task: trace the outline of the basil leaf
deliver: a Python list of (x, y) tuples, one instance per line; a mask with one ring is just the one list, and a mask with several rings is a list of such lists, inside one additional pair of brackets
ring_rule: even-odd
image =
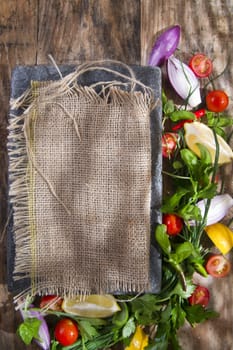
[(211, 199), (216, 195), (217, 191), (217, 184), (213, 183), (210, 183), (210, 184), (206, 186), (206, 187), (201, 190), (199, 190), (198, 194), (198, 198), (201, 199)]
[(193, 152), (188, 149), (183, 149), (180, 151), (181, 157), (182, 159), (188, 168), (190, 169), (191, 173), (195, 172), (196, 167), (198, 163), (198, 158)]
[(173, 114), (173, 112), (175, 108), (174, 104), (172, 100), (167, 100), (163, 107), (163, 111), (165, 115), (170, 115), (172, 112)]
[(206, 164), (212, 164), (212, 159), (209, 151), (203, 144), (197, 143), (197, 145), (200, 151), (200, 157), (203, 163)]
[(178, 263), (180, 263), (186, 259), (194, 252), (194, 248), (192, 244), (193, 243), (187, 242), (183, 242), (185, 243), (180, 244), (177, 246), (174, 254), (175, 260)]
[(169, 115), (170, 119), (174, 122), (182, 120), (186, 120), (186, 119), (190, 120), (194, 120), (195, 118), (195, 117), (194, 113), (184, 110), (178, 110), (180, 111), (175, 111), (173, 112)]
[(158, 243), (162, 249), (165, 254), (168, 255), (170, 254), (171, 250), (171, 246), (170, 241), (166, 232), (167, 231), (166, 226), (167, 225), (162, 224), (160, 225), (158, 225), (155, 232), (155, 237)]
[(179, 204), (180, 200), (188, 193), (190, 192), (190, 190), (186, 188), (178, 188), (176, 192), (170, 197), (169, 197), (163, 205), (162, 208), (162, 212), (168, 213), (170, 212), (174, 212), (176, 208)]
[(17, 331), (19, 335), (25, 344), (28, 345), (32, 343), (33, 338), (39, 339), (38, 333), (39, 335), (39, 330), (41, 323), (41, 322), (39, 319), (35, 318), (26, 318), (23, 323), (20, 324)]

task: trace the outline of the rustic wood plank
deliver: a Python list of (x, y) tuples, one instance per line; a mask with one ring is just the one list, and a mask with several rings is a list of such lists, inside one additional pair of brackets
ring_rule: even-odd
[[(0, 102), (2, 107), (0, 111), (0, 145), (1, 149), (0, 160), (1, 171), (0, 176), (0, 200), (1, 220), (0, 225), (2, 229), (6, 221), (7, 187), (7, 177), (6, 132), (10, 86), (10, 79), (12, 68), (17, 64), (50, 64), (47, 54), (52, 54), (57, 63), (76, 63), (88, 60), (111, 59), (121, 60), (127, 63), (140, 63), (140, 0), (129, 1), (125, 0), (95, 0), (53, 0), (49, 1), (43, 0), (2, 0), (0, 12)], [(6, 281), (6, 240), (0, 246), (0, 263), (2, 267), (0, 271), (0, 349), (23, 350), (25, 346), (15, 333), (20, 319), (19, 313), (14, 311), (12, 296), (7, 292)], [(30, 350), (38, 348), (35, 344), (26, 348)]]
[[(151, 48), (157, 36), (164, 30), (172, 25), (179, 24), (182, 32), (178, 55), (187, 59), (197, 52), (204, 52), (214, 60), (214, 71), (215, 75), (225, 71), (216, 82), (216, 86), (225, 90), (230, 97), (233, 96), (233, 66), (231, 57), (233, 48), (232, 35), (233, 5), (233, 1), (221, 0), (212, 1), (198, 0), (179, 0), (175, 1), (171, 0), (164, 1), (160, 0), (142, 0), (141, 15), (141, 60), (142, 64), (147, 64), (148, 59)], [(201, 279), (201, 283), (210, 289), (211, 297), (211, 302), (210, 306), (220, 313), (220, 317), (214, 320), (209, 321), (199, 325), (193, 329), (186, 324), (179, 333), (181, 344), (184, 350), (209, 349), (223, 349), (228, 350), (232, 349), (233, 337), (233, 325), (232, 321), (233, 315), (233, 293), (232, 289), (233, 277), (232, 273), (229, 277), (222, 280), (207, 278), (209, 279)], [(231, 164), (224, 168), (223, 172), (226, 182), (226, 191), (233, 196), (233, 186), (232, 177), (233, 169)], [(228, 111), (229, 115), (233, 115), (232, 97)]]
[(91, 60), (110, 59), (121, 60), (127, 63), (140, 63), (140, 0), (131, 1), (127, 0), (81, 0), (73, 1), (53, 0), (49, 2), (44, 1), (40, 1), (39, 15), (38, 52), (38, 63), (48, 63), (48, 54), (52, 54), (57, 63), (76, 63)]
[[(36, 64), (37, 24), (37, 1), (15, 0), (1, 1), (0, 14), (0, 103), (1, 107), (0, 112), (0, 197), (0, 232), (3, 231), (7, 218), (7, 156), (6, 149), (8, 105), (9, 105), (10, 83), (11, 72), (14, 66), (18, 64)], [(12, 300), (12, 296), (7, 292), (6, 279), (6, 237), (1, 236), (0, 253), (0, 316), (0, 347), (2, 350), (9, 349), (24, 349), (25, 347), (21, 341), (15, 333), (19, 320), (19, 314), (15, 312)], [(28, 349), (34, 349), (37, 347), (33, 346)]]
[[(77, 63), (85, 60), (104, 59), (117, 59), (130, 63), (139, 63), (146, 64), (150, 50), (157, 34), (165, 28), (174, 24), (180, 24), (182, 28), (182, 36), (180, 45), (181, 53), (185, 55), (198, 51), (202, 51), (214, 58), (216, 72), (221, 72), (229, 62), (224, 74), (218, 79), (218, 86), (224, 88), (230, 96), (233, 96), (233, 66), (231, 60), (233, 44), (231, 39), (233, 18), (233, 0), (140, 0), (49, 0), (2, 0), (0, 10), (0, 161), (0, 224), (1, 232), (6, 221), (7, 178), (6, 131), (11, 70), (15, 64), (49, 63), (48, 54), (52, 54), (57, 63)], [(187, 325), (180, 333), (181, 342), (185, 350), (204, 349), (232, 349), (233, 332), (232, 319), (233, 315), (232, 274), (229, 278), (219, 281), (207, 280), (212, 292), (212, 306), (220, 312), (220, 318), (201, 325), (192, 330)], [(21, 350), (26, 348), (15, 334), (16, 328), (19, 321), (19, 314), (14, 312), (11, 295), (6, 290), (6, 244), (0, 244), (0, 349)], [(229, 191), (233, 195), (232, 182), (232, 167), (225, 169)], [(38, 349), (35, 345), (26, 349)]]

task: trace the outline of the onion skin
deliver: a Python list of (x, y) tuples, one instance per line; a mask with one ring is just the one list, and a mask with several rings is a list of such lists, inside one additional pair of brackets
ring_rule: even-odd
[(153, 66), (159, 66), (163, 65), (166, 60), (173, 54), (177, 47), (179, 43), (181, 30), (179, 25), (175, 25), (164, 32), (158, 37), (151, 51), (148, 63), (148, 65)]

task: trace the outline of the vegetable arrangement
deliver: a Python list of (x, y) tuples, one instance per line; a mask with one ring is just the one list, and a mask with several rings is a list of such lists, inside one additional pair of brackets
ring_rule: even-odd
[(233, 247), (233, 233), (226, 223), (221, 222), (233, 205), (233, 198), (224, 191), (224, 183), (218, 181), (220, 167), (233, 161), (233, 155), (225, 128), (233, 126), (233, 119), (228, 116), (225, 111), (229, 103), (228, 95), (223, 91), (212, 88), (213, 62), (202, 53), (195, 54), (187, 64), (174, 56), (180, 40), (180, 27), (176, 25), (164, 32), (155, 42), (149, 60), (149, 65), (167, 65), (167, 76), (176, 92), (182, 99), (182, 104), (178, 106), (163, 93), (162, 99), (163, 107), (163, 118), (162, 153), (164, 160), (163, 178), (171, 184), (172, 191), (164, 191), (162, 210), (162, 223), (157, 225), (155, 237), (162, 253), (162, 262), (163, 270), (161, 291), (157, 294), (145, 294), (137, 296), (120, 296), (96, 295), (69, 299), (58, 296), (48, 296), (38, 297), (33, 300), (29, 297), (19, 305), (24, 321), (19, 327), (18, 332), (25, 344), (30, 344), (33, 339), (45, 350), (96, 350), (110, 347), (120, 342), (124, 344), (126, 350), (166, 350), (170, 346), (175, 350), (180, 348), (177, 331), (186, 321), (192, 326), (219, 315), (214, 311), (209, 309), (208, 304), (211, 297), (209, 290), (205, 287), (195, 283), (194, 275), (199, 274), (205, 277), (222, 278), (230, 274), (231, 266), (227, 255)]

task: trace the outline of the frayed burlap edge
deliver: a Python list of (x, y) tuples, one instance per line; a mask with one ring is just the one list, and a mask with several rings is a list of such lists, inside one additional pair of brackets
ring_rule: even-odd
[[(128, 103), (133, 95), (133, 103), (137, 102), (137, 107), (143, 112), (148, 109), (152, 111), (156, 105), (152, 89), (144, 85), (133, 77), (129, 77), (105, 67), (96, 67), (92, 64), (82, 66), (74, 72), (65, 77), (60, 80), (51, 82), (32, 82), (32, 88), (27, 91), (19, 98), (10, 100), (11, 111), (10, 116), (8, 145), (10, 162), (9, 167), (9, 173), (10, 187), (9, 196), (13, 207), (14, 215), (15, 265), (13, 277), (15, 281), (29, 277), (32, 281), (29, 290), (23, 291), (20, 295), (20, 297), (29, 293), (33, 295), (46, 293), (64, 295), (73, 295), (86, 292), (77, 287), (71, 291), (63, 288), (56, 290), (47, 285), (41, 285), (39, 281), (36, 282), (35, 269), (33, 256), (34, 252), (33, 240), (34, 228), (33, 198), (28, 198), (28, 193), (31, 192), (29, 187), (33, 185), (33, 181), (35, 168), (39, 172), (37, 166), (33, 161), (33, 131), (30, 126), (30, 120), (35, 117), (35, 109), (37, 104), (50, 102), (57, 97), (65, 95), (70, 96), (84, 93), (87, 98), (99, 104), (110, 104), (115, 105), (124, 104), (126, 98)], [(77, 78), (86, 71), (101, 69), (111, 72), (130, 81), (130, 91), (124, 91), (120, 89), (122, 82), (114, 81), (96, 84), (88, 87), (79, 86), (77, 83)], [(139, 290), (145, 291), (149, 288), (149, 284), (146, 286), (134, 286), (130, 285), (124, 286), (128, 292), (133, 292)], [(41, 174), (51, 193), (59, 200), (48, 179), (44, 178)], [(35, 94), (35, 86), (40, 86), (40, 97)], [(135, 83), (141, 87), (142, 91), (134, 91)], [(101, 90), (97, 93), (95, 89), (97, 84), (102, 86)], [(64, 208), (69, 216), (69, 211), (61, 201), (60, 203)], [(74, 121), (74, 127), (78, 136), (78, 131)], [(19, 110), (23, 111), (22, 114), (18, 115)], [(116, 290), (122, 286), (116, 285)], [(27, 254), (30, 249), (31, 254)]]

